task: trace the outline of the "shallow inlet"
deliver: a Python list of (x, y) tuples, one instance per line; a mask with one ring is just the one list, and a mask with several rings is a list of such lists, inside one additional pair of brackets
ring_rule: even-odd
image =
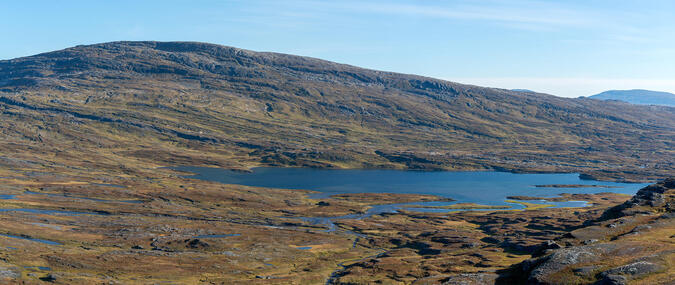
[(34, 238), (19, 236), (10, 235), (6, 234), (0, 234), (0, 236), (17, 239), (27, 240), (40, 243), (51, 245), (62, 245), (62, 244), (57, 242), (46, 240)]
[(43, 195), (53, 197), (59, 197), (84, 200), (97, 202), (114, 203), (126, 203), (137, 204), (144, 203), (144, 201), (140, 200), (113, 200), (101, 199), (84, 197), (67, 195), (63, 194), (45, 193), (29, 191), (25, 191), (24, 194), (29, 195)]
[(39, 266), (24, 266), (25, 269), (35, 269), (45, 271), (50, 271), (53, 270), (49, 267)]
[(241, 234), (215, 234), (213, 235), (201, 235), (193, 237), (195, 238), (199, 238), (203, 239), (212, 238), (223, 238), (232, 237), (241, 236)]
[(29, 208), (18, 208), (14, 209), (0, 209), (0, 212), (12, 212), (10, 211), (18, 212), (22, 212), (34, 214), (57, 215), (75, 216), (80, 215), (108, 215), (103, 213), (87, 212), (66, 211), (54, 210), (31, 209)]
[(92, 185), (99, 186), (107, 187), (122, 188), (126, 188), (126, 186), (122, 185), (115, 184), (99, 183), (92, 183)]

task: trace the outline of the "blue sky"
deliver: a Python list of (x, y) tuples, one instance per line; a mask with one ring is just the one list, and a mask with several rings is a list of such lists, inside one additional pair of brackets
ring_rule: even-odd
[(261, 51), (272, 51), (310, 56), (369, 68), (430, 76), (465, 83), (506, 88), (524, 88), (569, 97), (589, 95), (610, 89), (641, 88), (675, 92), (675, 1), (605, 1), (601, 0), (569, 1), (441, 1), (413, 0), (403, 1), (357, 0), (329, 1), (308, 0), (150, 1), (36, 1), (24, 0), (0, 2), (0, 59), (9, 59), (79, 45), (119, 40), (202, 41)]

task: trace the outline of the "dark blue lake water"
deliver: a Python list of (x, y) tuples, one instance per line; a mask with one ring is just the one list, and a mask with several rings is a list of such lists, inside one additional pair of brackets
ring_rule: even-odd
[[(633, 194), (648, 184), (634, 184), (583, 180), (576, 174), (518, 174), (503, 172), (433, 172), (386, 170), (334, 170), (299, 168), (277, 168), (267, 167), (253, 168), (252, 173), (240, 172), (216, 168), (182, 166), (171, 169), (195, 173), (189, 178), (193, 178), (230, 184), (287, 189), (305, 189), (323, 192), (313, 197), (318, 198), (341, 193), (398, 193), (431, 194), (454, 199), (460, 202), (469, 202), (490, 205), (513, 205), (505, 202), (507, 196), (518, 196), (552, 197), (562, 193), (591, 193), (610, 192), (628, 194)], [(548, 185), (550, 184), (576, 184), (609, 186), (613, 188), (557, 188), (535, 187), (535, 185)], [(584, 203), (565, 202), (553, 204), (564, 207), (583, 206)]]

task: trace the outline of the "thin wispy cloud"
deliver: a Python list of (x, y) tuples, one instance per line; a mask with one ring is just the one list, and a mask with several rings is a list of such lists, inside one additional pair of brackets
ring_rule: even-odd
[(508, 28), (535, 31), (543, 31), (573, 29), (601, 32), (609, 38), (620, 39), (627, 41), (634, 41), (652, 38), (657, 33), (652, 28), (643, 26), (651, 20), (638, 11), (611, 10), (611, 8), (601, 9), (587, 5), (582, 2), (518, 1), (395, 1), (334, 1), (301, 0), (285, 2), (283, 6), (301, 9), (309, 9), (308, 16), (316, 17), (321, 14), (328, 15), (334, 15), (341, 12), (352, 13), (388, 15), (394, 17), (419, 17), (442, 20), (472, 21), (493, 24)]
[(446, 6), (399, 4), (389, 5), (362, 4), (361, 9), (372, 12), (413, 16), (432, 17), (447, 19), (472, 20), (501, 22), (508, 23), (520, 23), (571, 26), (586, 25), (590, 23), (589, 19), (580, 16), (574, 11), (539, 3), (535, 6), (509, 5), (502, 5), (493, 3), (491, 4), (483, 3), (479, 5), (466, 3), (458, 5)]
[(488, 21), (499, 23), (537, 24), (555, 26), (583, 26), (590, 25), (596, 22), (595, 18), (581, 10), (572, 8), (548, 2), (528, 1), (458, 1), (418, 2), (412, 3), (373, 1), (337, 1), (333, 2), (313, 1), (293, 1), (287, 4), (299, 7), (308, 7), (329, 12), (344, 11), (363, 13), (385, 14), (395, 16), (424, 17), (451, 20), (465, 20)]

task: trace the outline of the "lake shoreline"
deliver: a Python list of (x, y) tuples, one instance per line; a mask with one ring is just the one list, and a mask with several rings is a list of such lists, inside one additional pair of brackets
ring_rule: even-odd
[[(377, 205), (398, 204), (407, 203), (406, 208), (420, 211), (439, 210), (444, 209), (448, 211), (461, 210), (494, 210), (507, 208), (514, 209), (514, 203), (507, 201), (512, 196), (528, 197), (547, 202), (543, 205), (551, 207), (582, 207), (586, 205), (572, 203), (557, 196), (536, 192), (540, 185), (573, 185), (577, 186), (567, 189), (570, 194), (585, 194), (598, 192), (594, 189), (612, 189), (616, 193), (634, 194), (641, 185), (629, 183), (608, 182), (596, 181), (603, 184), (588, 184), (577, 174), (553, 173), (517, 173), (498, 171), (429, 171), (381, 169), (327, 169), (288, 167), (251, 167), (249, 172), (235, 171), (224, 168), (185, 166), (176, 166), (167, 168), (191, 175), (181, 177), (231, 184), (279, 189), (308, 191), (307, 198), (316, 200), (318, 204), (326, 203), (323, 199), (335, 199), (349, 195), (348, 201)], [(464, 209), (453, 209), (453, 204), (463, 204), (486, 205), (482, 208)], [(317, 216), (336, 217), (328, 213), (316, 212)], [(474, 192), (488, 192), (492, 195), (476, 196)], [(566, 183), (550, 184), (552, 179), (557, 179)], [(400, 195), (417, 195), (408, 199), (401, 199)], [(433, 195), (437, 198), (424, 198), (425, 195)], [(534, 179), (530, 182), (523, 182), (522, 179)], [(440, 204), (445, 198), (448, 203)], [(442, 182), (435, 183), (434, 179)]]

